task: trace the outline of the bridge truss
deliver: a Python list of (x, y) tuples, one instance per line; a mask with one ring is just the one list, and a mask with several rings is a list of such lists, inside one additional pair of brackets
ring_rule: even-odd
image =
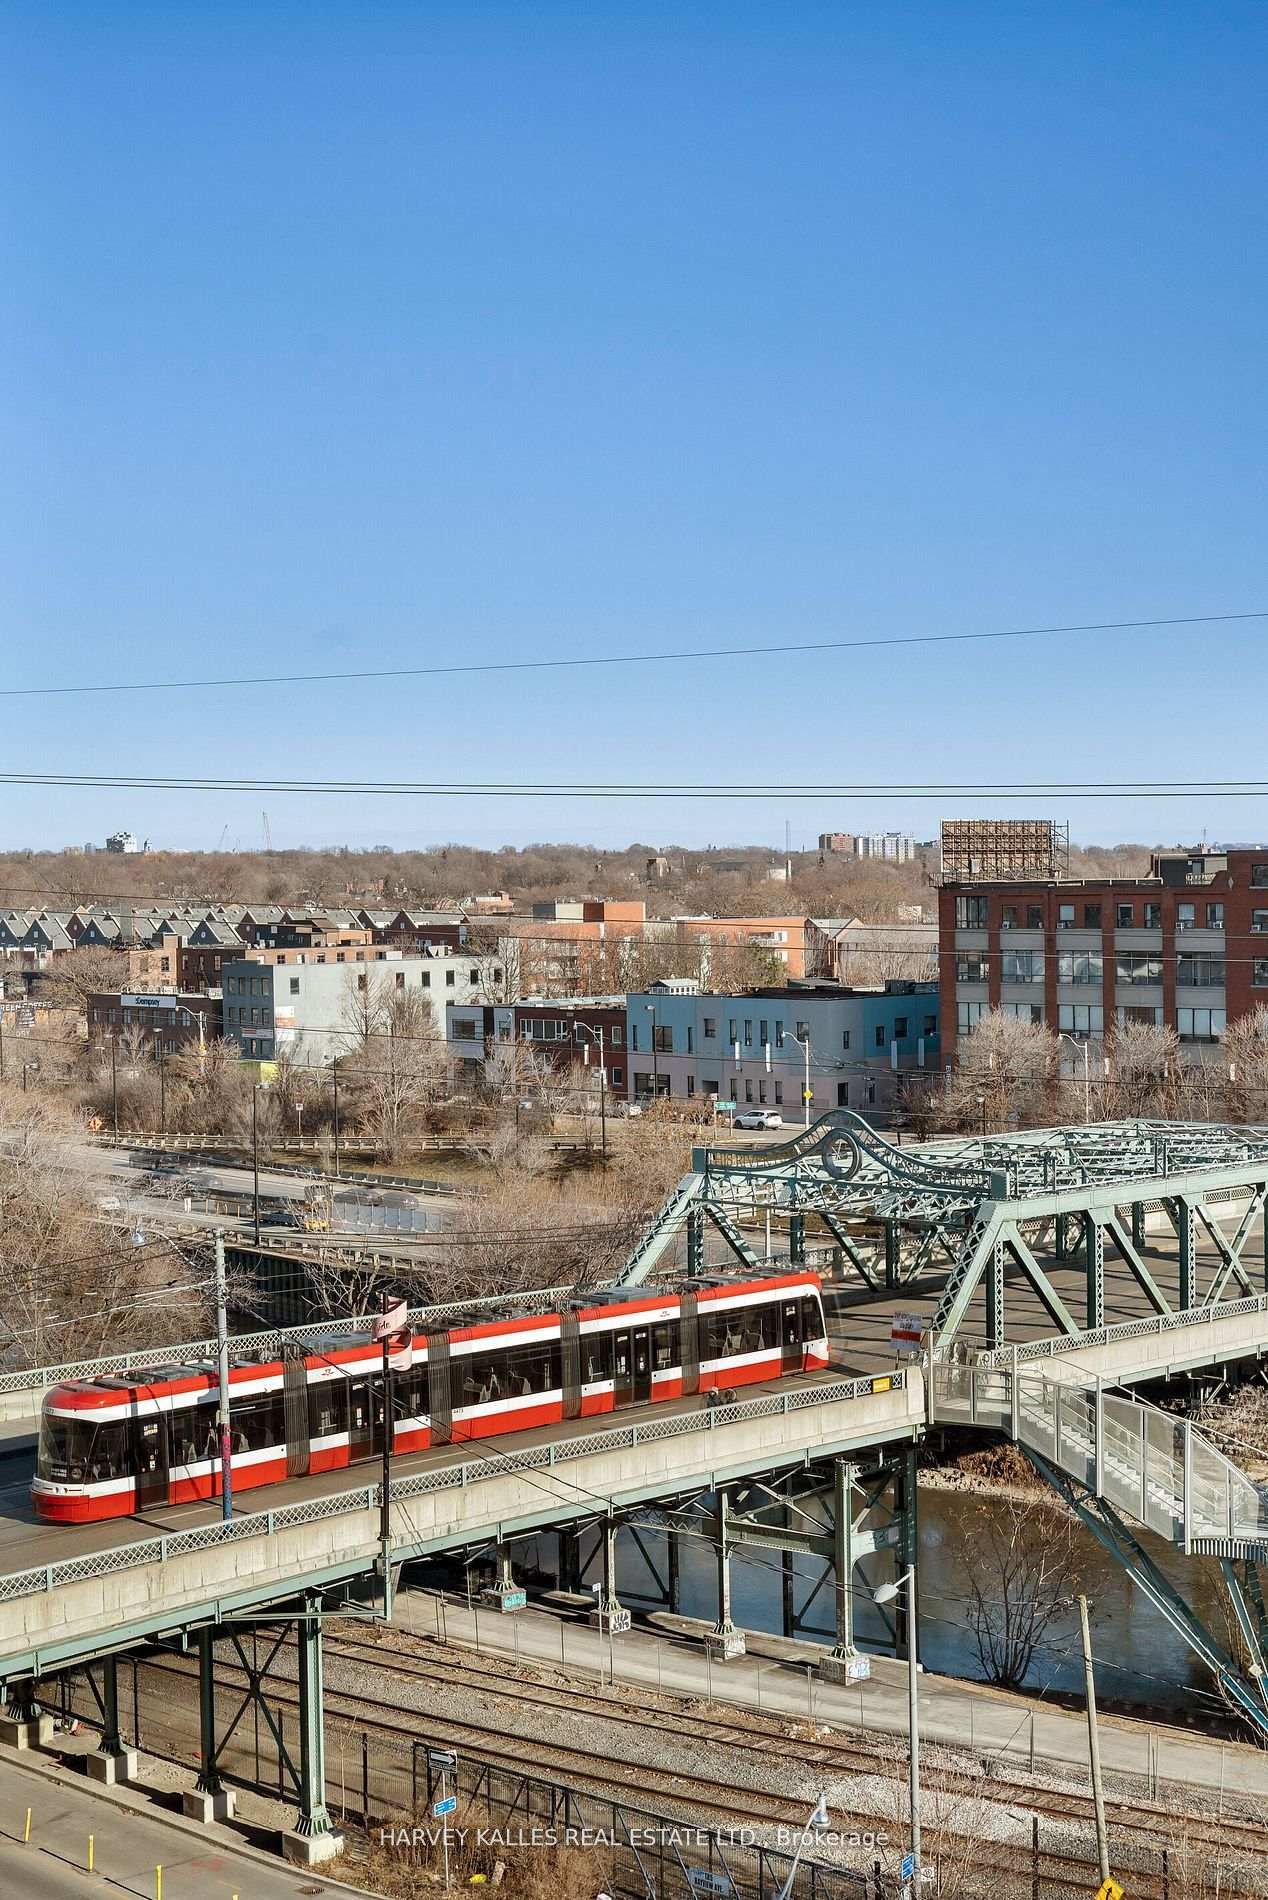
[[(1005, 1278), (1026, 1282), (1056, 1331), (1070, 1336), (1106, 1324), (1105, 1254), (1117, 1256), (1135, 1284), (1140, 1313), (1162, 1315), (1257, 1292), (1265, 1286), (1265, 1261), (1252, 1268), (1249, 1249), (1268, 1202), (1268, 1128), (1137, 1120), (1072, 1126), (896, 1147), (850, 1110), (835, 1110), (787, 1142), (752, 1150), (711, 1145), (694, 1151), (692, 1172), (679, 1183), (635, 1247), (618, 1280), (630, 1286), (647, 1278), (686, 1229), (688, 1272), (703, 1270), (706, 1226), (716, 1229), (746, 1269), (760, 1261), (741, 1224), (767, 1214), (787, 1219), (791, 1263), (806, 1259), (806, 1221), (813, 1216), (826, 1229), (847, 1271), (872, 1292), (892, 1291), (941, 1271), (931, 1344), (939, 1358), (952, 1346), (975, 1294), (985, 1288), (987, 1348), (1005, 1345)], [(1145, 1227), (1150, 1216), (1161, 1216), (1177, 1247), (1176, 1285), (1165, 1285), (1149, 1258)], [(1204, 1234), (1217, 1258), (1205, 1287), (1200, 1284), (1199, 1241)], [(1070, 1310), (1071, 1263), (1080, 1266), (1080, 1314)]]

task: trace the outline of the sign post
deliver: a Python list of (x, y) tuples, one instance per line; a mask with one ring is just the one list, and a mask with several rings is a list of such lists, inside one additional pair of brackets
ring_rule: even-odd
[(455, 1812), (457, 1805), (457, 1796), (448, 1792), (448, 1775), (457, 1770), (457, 1756), (452, 1750), (430, 1749), (428, 1753), (430, 1763), (440, 1772), (440, 1797), (432, 1803), (433, 1817), (442, 1820), (442, 1837), (444, 1889), (448, 1893), (452, 1888), (449, 1860), (448, 1837), (448, 1817)]

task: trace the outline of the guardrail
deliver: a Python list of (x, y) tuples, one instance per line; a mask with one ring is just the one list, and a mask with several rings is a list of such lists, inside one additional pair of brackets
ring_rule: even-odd
[[(638, 1446), (766, 1417), (785, 1416), (828, 1403), (841, 1403), (905, 1387), (905, 1373), (898, 1371), (886, 1375), (801, 1387), (757, 1399), (681, 1413), (503, 1453), (495, 1453), (390, 1482), (390, 1502), (403, 1502), (435, 1491), (465, 1488), (474, 1482), (519, 1471), (547, 1469), (607, 1451), (630, 1450)], [(0, 1602), (51, 1592), (70, 1584), (127, 1569), (162, 1564), (183, 1554), (256, 1537), (269, 1537), (280, 1531), (351, 1512), (379, 1509), (382, 1497), (382, 1485), (370, 1485), (265, 1511), (256, 1511), (231, 1520), (0, 1576)]]
[(1010, 1346), (984, 1350), (974, 1355), (973, 1364), (980, 1368), (1005, 1367), (1068, 1355), (1082, 1348), (1102, 1346), (1136, 1338), (1163, 1336), (1168, 1333), (1212, 1324), (1242, 1316), (1268, 1314), (1267, 1295), (1246, 1296), (1240, 1300), (1177, 1310), (1167, 1314), (1153, 1315), (1073, 1334), (1059, 1334)]
[[(62, 1382), (125, 1375), (134, 1369), (168, 1365), (180, 1365), (215, 1359), (217, 1348), (214, 1337), (180, 1344), (134, 1349), (113, 1355), (52, 1366), (23, 1369), (0, 1374), (0, 1396), (25, 1391), (41, 1391)], [(482, 1313), (495, 1318), (501, 1311), (538, 1310), (548, 1312), (571, 1295), (573, 1286), (565, 1285), (517, 1293), (486, 1296), (411, 1308), (410, 1320), (416, 1331), (427, 1331), (462, 1314)], [(230, 1355), (253, 1358), (279, 1356), (284, 1340), (300, 1342), (351, 1335), (370, 1324), (370, 1316), (363, 1315), (236, 1335), (230, 1339)]]

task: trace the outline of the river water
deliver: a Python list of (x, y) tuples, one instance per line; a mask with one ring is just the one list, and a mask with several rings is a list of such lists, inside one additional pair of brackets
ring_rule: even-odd
[[(1074, 1532), (1078, 1557), (1077, 1585), (1089, 1597), (1098, 1688), (1105, 1701), (1171, 1712), (1213, 1710), (1219, 1701), (1209, 1672), (1109, 1554), (1082, 1528)], [(970, 1594), (964, 1573), (965, 1555), (997, 1516), (1001, 1533), (1009, 1528), (1008, 1504), (989, 1494), (921, 1487), (919, 1514), (920, 1651), (926, 1668), (951, 1677), (985, 1679), (971, 1624)], [(733, 1620), (746, 1629), (783, 1634), (781, 1553), (773, 1549), (739, 1549), (732, 1557)], [(1218, 1567), (1211, 1561), (1184, 1557), (1145, 1532), (1140, 1541), (1220, 1642), (1226, 1641)], [(1054, 1617), (1038, 1646), (1025, 1686), (1032, 1691), (1058, 1690), (1082, 1695), (1082, 1665), (1076, 1606)], [(641, 1532), (642, 1545), (661, 1573), (654, 1583), (646, 1558), (627, 1530), (618, 1537), (618, 1591), (634, 1609), (664, 1602), (665, 1538), (655, 1530)], [(680, 1537), (679, 1610), (684, 1615), (712, 1620), (717, 1614), (716, 1559), (703, 1530)], [(814, 1642), (833, 1641), (831, 1575), (817, 1558), (797, 1556), (793, 1561), (795, 1609), (802, 1615), (797, 1635)], [(856, 1641), (862, 1649), (893, 1650), (882, 1614), (869, 1600), (859, 1565), (854, 1596)], [(1027, 1515), (1021, 1535), (1031, 1543), (1065, 1537), (1064, 1519), (1043, 1503)], [(555, 1569), (554, 1539), (542, 1538), (539, 1556), (545, 1569)], [(985, 1589), (992, 1579), (992, 1566), (982, 1563), (979, 1574)], [(599, 1574), (594, 1563), (586, 1571), (587, 1582)], [(874, 1581), (893, 1573), (874, 1567)]]

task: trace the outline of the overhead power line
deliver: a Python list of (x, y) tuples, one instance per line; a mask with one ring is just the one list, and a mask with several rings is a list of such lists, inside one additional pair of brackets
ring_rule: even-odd
[(466, 782), (298, 780), (90, 774), (58, 774), (32, 771), (0, 773), (0, 784), (116, 789), (388, 797), (632, 799), (746, 801), (848, 799), (938, 801), (961, 796), (1009, 801), (1039, 797), (1094, 798), (1138, 796), (1219, 798), (1261, 796), (1268, 792), (1268, 780), (1044, 781), (933, 783), (704, 783)]
[(1267, 609), (1235, 612), (941, 634), (920, 634), (821, 641), (734, 646), (609, 655), (565, 656), (545, 659), (475, 662), (435, 666), (260, 676), (47, 685), (0, 689), (0, 697), (63, 696), (388, 680), (491, 673), (588, 669), (721, 658), (729, 660), (776, 655), (854, 651), (988, 641), (1010, 641), (1072, 635), (1245, 622), (1268, 618)]

